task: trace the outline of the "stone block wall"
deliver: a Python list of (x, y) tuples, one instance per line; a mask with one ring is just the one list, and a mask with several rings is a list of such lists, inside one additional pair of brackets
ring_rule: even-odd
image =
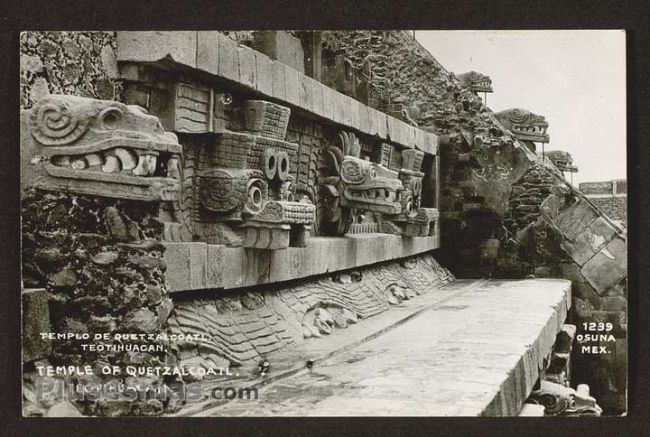
[(627, 225), (627, 180), (612, 180), (614, 181), (592, 182), (579, 183), (579, 188), (590, 200), (594, 204), (603, 212), (613, 219), (625, 226)]

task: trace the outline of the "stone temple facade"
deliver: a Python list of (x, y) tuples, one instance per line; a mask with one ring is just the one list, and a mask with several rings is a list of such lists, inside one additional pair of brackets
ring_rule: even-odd
[[(603, 319), (614, 324), (616, 352), (598, 361), (572, 358), (573, 373), (588, 381), (600, 403), (615, 411), (625, 409), (627, 234), (586, 196), (566, 183), (558, 163), (538, 158), (535, 144), (549, 142), (545, 118), (519, 107), (496, 114), (484, 105), (479, 93), (492, 92), (490, 77), (474, 72), (457, 75), (446, 70), (407, 33), (396, 31), (250, 32), (123, 32), (26, 32), (21, 35), (21, 175), (23, 195), (23, 254), (24, 364), (27, 399), (37, 365), (165, 365), (182, 367), (254, 368), (266, 355), (327, 335), (344, 335), (337, 331), (459, 277), (566, 278), (573, 283), (573, 324)], [(155, 350), (103, 350), (88, 354), (70, 339), (42, 339), (37, 333), (49, 331), (87, 334), (127, 332), (157, 336)], [(150, 399), (136, 402), (87, 402), (77, 406), (86, 415), (153, 415), (174, 413), (182, 406)], [(162, 387), (171, 380), (158, 376), (128, 377), (109, 375), (102, 382), (144, 382)], [(48, 415), (54, 406), (31, 402), (25, 414)]]

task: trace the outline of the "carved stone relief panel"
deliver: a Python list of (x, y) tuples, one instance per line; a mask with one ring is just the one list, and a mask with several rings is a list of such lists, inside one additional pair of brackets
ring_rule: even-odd
[[(327, 128), (334, 140), (326, 140), (318, 123), (300, 116), (291, 118), (291, 109), (273, 102), (251, 99), (247, 96), (208, 85), (174, 72), (158, 72), (146, 66), (127, 66), (123, 74), (127, 81), (125, 88), (127, 97), (159, 113), (164, 125), (180, 134), (185, 150), (183, 199), (182, 206), (184, 221), (195, 239), (212, 243), (263, 249), (277, 249), (306, 245), (311, 234), (338, 236), (348, 233), (386, 232), (410, 236), (429, 236), (436, 213), (421, 207), (423, 152), (364, 138), (363, 143), (354, 133)], [(287, 130), (291, 119), (293, 126), (300, 131)]]
[[(345, 233), (383, 232), (409, 236), (428, 236), (433, 228), (429, 225), (437, 218), (437, 210), (430, 208), (421, 208), (422, 181), (424, 174), (421, 170), (424, 153), (413, 149), (407, 149), (400, 151), (388, 144), (382, 144), (364, 160), (360, 157), (362, 148), (358, 138), (354, 134), (342, 131), (339, 135), (340, 147), (329, 146), (324, 155), (324, 172), (320, 180), (320, 190), (321, 198), (319, 214), (321, 218), (321, 230), (327, 235), (341, 235)], [(377, 162), (371, 162), (368, 157), (373, 156)], [(400, 170), (392, 169), (396, 164)]]
[(281, 249), (291, 246), (304, 246), (308, 244), (315, 208), (306, 198), (296, 202), (295, 182), (297, 173), (298, 144), (284, 141), (290, 111), (287, 107), (264, 101), (243, 101), (239, 110), (242, 114), (244, 131), (224, 131), (194, 147), (192, 161), (186, 163), (192, 196), (185, 208), (191, 208), (190, 218), (195, 221), (194, 228), (198, 235), (210, 243), (233, 245), (261, 249)]
[(31, 110), (22, 112), (21, 141), (22, 185), (105, 197), (149, 201), (176, 201), (180, 195), (182, 150), (174, 133), (165, 132), (157, 117), (148, 114), (143, 108), (114, 101), (108, 101), (65, 95), (49, 95), (37, 103)]

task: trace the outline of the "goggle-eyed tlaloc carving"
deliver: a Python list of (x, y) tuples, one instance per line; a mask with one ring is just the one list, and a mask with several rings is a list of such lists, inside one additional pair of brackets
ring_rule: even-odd
[(215, 143), (204, 151), (206, 155), (199, 170), (198, 193), (201, 208), (197, 217), (209, 242), (221, 243), (205, 231), (217, 223), (227, 223), (235, 233), (239, 234), (244, 247), (263, 249), (281, 249), (291, 246), (307, 246), (316, 207), (310, 203), (294, 200), (292, 168), (296, 167), (298, 144), (284, 141), (289, 115), (289, 108), (261, 100), (249, 100), (244, 102), (245, 132), (227, 131), (219, 134)]
[(30, 109), (21, 113), (21, 182), (24, 187), (28, 186), (115, 198), (149, 201), (175, 201), (180, 191), (180, 170), (182, 151), (175, 134), (164, 131), (157, 117), (147, 114), (143, 108), (128, 105), (118, 102), (63, 95), (48, 95)]
[(546, 132), (548, 128), (548, 124), (543, 116), (538, 115), (524, 109), (517, 108), (502, 111), (495, 114), (496, 117), (503, 126), (514, 134), (517, 139), (524, 141), (547, 143), (549, 142), (549, 136)]

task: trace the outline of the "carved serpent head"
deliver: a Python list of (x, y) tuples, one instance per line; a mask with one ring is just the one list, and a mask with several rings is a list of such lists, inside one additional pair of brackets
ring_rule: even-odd
[(164, 131), (157, 117), (147, 114), (143, 108), (116, 102), (64, 95), (49, 95), (39, 102), (30, 110), (22, 112), (21, 143), (22, 180), (24, 185), (108, 197), (152, 201), (161, 200), (170, 201), (176, 199), (180, 191), (180, 163), (182, 156), (182, 149), (175, 134)]
[(390, 215), (400, 214), (402, 207), (398, 194), (404, 189), (398, 173), (379, 164), (360, 158), (360, 145), (358, 140), (354, 135), (343, 132), (339, 136), (341, 147), (328, 147), (325, 152), (325, 162), (328, 175), (322, 178), (320, 184), (320, 190), (322, 201), (325, 206), (322, 214), (325, 221), (339, 223), (333, 233), (340, 234), (345, 233), (349, 226), (349, 210), (353, 208)]
[(471, 90), (475, 92), (484, 92), (491, 93), (493, 92), (491, 79), (489, 76), (479, 73), (475, 71), (471, 71), (457, 75), (457, 78), (462, 86)]
[(545, 117), (535, 114), (525, 109), (516, 108), (502, 111), (495, 114), (496, 117), (501, 124), (515, 135), (519, 140), (545, 143), (549, 143), (549, 136), (546, 132), (549, 124), (545, 121)]
[(560, 171), (565, 172), (569, 172), (573, 173), (578, 171), (578, 167), (574, 165), (572, 156), (567, 152), (559, 150), (554, 150), (552, 151), (546, 151), (545, 155)]

